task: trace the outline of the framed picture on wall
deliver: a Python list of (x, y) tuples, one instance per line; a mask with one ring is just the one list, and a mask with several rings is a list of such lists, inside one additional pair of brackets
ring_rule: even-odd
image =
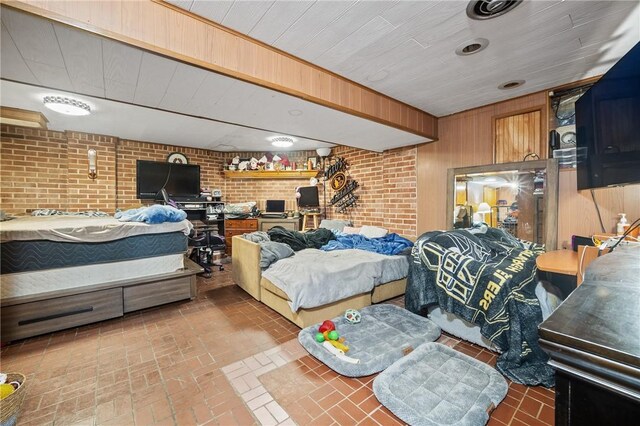
[(317, 158), (315, 157), (309, 157), (307, 162), (310, 169), (316, 169), (317, 167)]

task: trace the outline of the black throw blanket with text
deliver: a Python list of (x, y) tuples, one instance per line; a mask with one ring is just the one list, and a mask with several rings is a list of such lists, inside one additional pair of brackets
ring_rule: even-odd
[(496, 366), (499, 371), (515, 382), (527, 385), (554, 386), (553, 369), (547, 365), (548, 357), (538, 344), (538, 325), (543, 321), (539, 301), (535, 295), (536, 279), (535, 257), (544, 251), (543, 246), (518, 240), (500, 229), (489, 228), (486, 232), (472, 233), (466, 230), (443, 232), (437, 231), (424, 234), (416, 241), (412, 254), (413, 260), (410, 266), (405, 299), (406, 308), (415, 313), (426, 315), (428, 305), (437, 304), (444, 310), (480, 326), (481, 334), (502, 350)]

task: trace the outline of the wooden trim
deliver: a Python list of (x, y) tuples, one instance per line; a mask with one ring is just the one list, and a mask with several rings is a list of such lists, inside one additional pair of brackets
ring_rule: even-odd
[[(355, 86), (371, 92), (380, 97), (385, 98), (393, 102), (399, 102), (399, 101), (383, 93), (377, 91), (345, 77), (325, 68), (301, 58), (295, 56), (274, 46), (268, 44), (242, 33), (201, 16), (170, 3), (165, 0), (149, 0), (166, 7), (209, 25), (213, 26), (234, 36), (242, 38), (250, 42), (289, 58), (295, 61), (303, 63), (313, 68), (335, 77), (346, 81)], [(435, 118), (438, 118), (411, 105), (404, 104), (411, 110), (421, 113), (425, 113)]]
[[(262, 43), (257, 43), (249, 37), (237, 35), (234, 31), (211, 22), (181, 9), (177, 11), (165, 3), (152, 0), (132, 2), (124, 0), (114, 0), (110, 2), (83, 2), (80, 8), (65, 2), (42, 2), (35, 0), (14, 1), (0, 0), (3, 5), (134, 46), (175, 60), (306, 100), (327, 107), (430, 139), (437, 139), (437, 118), (432, 115), (335, 74)], [(186, 22), (177, 18), (177, 14), (192, 21)], [(162, 26), (170, 27), (171, 31), (157, 30)], [(136, 25), (126, 25), (135, 18)], [(260, 68), (256, 64), (256, 57), (261, 63)]]
[(36, 128), (47, 130), (48, 119), (40, 112), (21, 109), (17, 108), (0, 106), (0, 122), (4, 124)]
[(309, 179), (318, 175), (318, 171), (314, 170), (271, 171), (237, 171), (225, 170), (223, 171), (225, 178), (233, 179)]
[(447, 169), (446, 217), (447, 224), (446, 229), (451, 229), (453, 226), (453, 212), (455, 192), (455, 176), (467, 174), (500, 172), (511, 171), (524, 171), (534, 169), (546, 169), (545, 201), (544, 202), (545, 210), (544, 214), (545, 232), (544, 242), (546, 246), (547, 250), (555, 250), (557, 245), (557, 237), (558, 233), (557, 224), (558, 202), (558, 161), (553, 159), (511, 163), (504, 163), (488, 165), (454, 168)]
[(586, 85), (596, 83), (604, 75), (600, 75), (592, 77), (586, 78), (578, 81), (565, 84), (548, 89), (547, 92), (562, 91)]
[(558, 208), (559, 186), (559, 170), (558, 161), (554, 159), (543, 160), (547, 163), (546, 169), (545, 196), (545, 244), (547, 250), (554, 250), (557, 248), (558, 228)]

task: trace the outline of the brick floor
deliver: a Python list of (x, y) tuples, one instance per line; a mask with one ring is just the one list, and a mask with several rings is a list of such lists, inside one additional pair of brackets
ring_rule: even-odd
[[(373, 376), (353, 379), (340, 376), (301, 350), (296, 339), (299, 329), (276, 313), (250, 297), (231, 281), (231, 264), (222, 272), (215, 271), (211, 279), (198, 278), (198, 296), (194, 301), (180, 302), (126, 315), (121, 318), (19, 341), (3, 347), (0, 355), (3, 372), (21, 372), (27, 376), (27, 395), (22, 406), (19, 425), (79, 424), (86, 425), (188, 425), (311, 424), (324, 425), (335, 424), (384, 425), (403, 424), (393, 414), (379, 404), (372, 391)], [(492, 413), (489, 425), (553, 424), (554, 395), (552, 390), (510, 383), (508, 396)], [(444, 334), (438, 341), (490, 365), (495, 365), (496, 354)], [(391, 302), (403, 306), (403, 298), (397, 298)]]

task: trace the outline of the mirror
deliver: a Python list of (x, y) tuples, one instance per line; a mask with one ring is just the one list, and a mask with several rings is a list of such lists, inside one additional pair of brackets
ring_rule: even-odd
[(547, 250), (555, 250), (557, 242), (558, 166), (556, 159), (532, 161), (448, 169), (447, 198), (447, 222), (450, 229), (471, 227), (474, 223), (484, 222), (493, 227), (504, 229), (518, 238), (546, 245)]

